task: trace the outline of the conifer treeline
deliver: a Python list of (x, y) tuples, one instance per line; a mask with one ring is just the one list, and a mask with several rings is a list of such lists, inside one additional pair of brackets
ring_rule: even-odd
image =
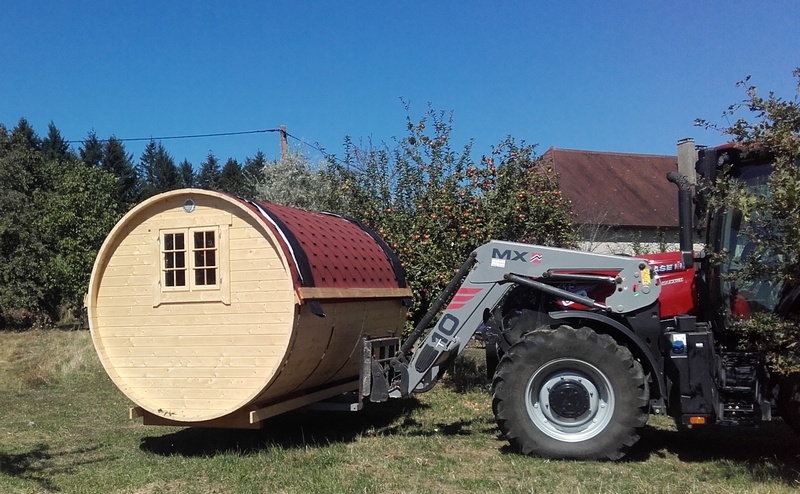
[(211, 151), (197, 169), (185, 159), (178, 165), (161, 142), (150, 140), (138, 160), (126, 151), (124, 142), (114, 136), (102, 140), (92, 131), (75, 151), (51, 121), (45, 138), (40, 138), (24, 117), (12, 130), (0, 123), (0, 325), (46, 325), (53, 321), (73, 319), (79, 314), (86, 285), (97, 250), (115, 222), (133, 205), (160, 192), (187, 187), (198, 187), (224, 191), (243, 196), (253, 197), (258, 174), (268, 162), (260, 150), (242, 164), (232, 157), (222, 164)]

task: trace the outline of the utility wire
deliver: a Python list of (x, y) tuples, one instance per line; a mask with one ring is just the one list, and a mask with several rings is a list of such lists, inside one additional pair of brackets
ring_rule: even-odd
[(287, 132), (285, 132), (285, 135), (295, 140), (305, 146), (313, 149), (320, 153), (327, 158), (335, 160), (341, 162), (336, 156), (324, 150), (325, 149), (318, 146), (310, 143)]
[[(262, 133), (269, 133), (280, 132), (280, 129), (265, 129), (261, 130), (255, 130), (234, 132), (216, 133), (203, 134), (185, 135), (158, 137), (121, 138), (114, 138), (115, 140), (123, 142), (152, 141), (173, 140), (199, 138), (220, 137), (242, 135)], [(66, 143), (73, 144), (82, 143), (86, 142), (86, 138), (81, 140), (67, 140)], [(97, 139), (98, 142), (107, 142), (111, 139)]]
[[(231, 132), (215, 133), (154, 137), (120, 138), (113, 138), (116, 140), (122, 142), (160, 141), (167, 140), (174, 140), (200, 138), (223, 137), (253, 134), (282, 132), (280, 128), (267, 129), (243, 131)], [(283, 131), (287, 138), (291, 138), (303, 145), (313, 149), (322, 154), (326, 159), (335, 161), (345, 165), (343, 161), (319, 146), (308, 142), (287, 132)], [(82, 140), (69, 140), (63, 141), (69, 144), (82, 144), (86, 142), (86, 138)], [(97, 139), (97, 142), (107, 142), (112, 139)]]

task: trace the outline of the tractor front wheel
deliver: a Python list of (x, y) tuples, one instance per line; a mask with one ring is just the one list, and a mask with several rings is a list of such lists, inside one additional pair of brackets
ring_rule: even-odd
[(545, 457), (595, 460), (620, 459), (638, 439), (638, 430), (646, 424), (648, 409), (648, 387), (642, 368), (627, 348), (619, 345), (608, 335), (601, 335), (590, 329), (561, 326), (554, 330), (536, 330), (527, 334), (502, 357), (493, 381), (493, 409), (500, 429), (513, 446), (523, 453)]

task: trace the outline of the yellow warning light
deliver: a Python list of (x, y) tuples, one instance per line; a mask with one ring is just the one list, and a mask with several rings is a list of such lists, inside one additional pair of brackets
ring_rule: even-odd
[(706, 418), (702, 416), (693, 416), (689, 418), (689, 423), (693, 425), (702, 425), (706, 424)]

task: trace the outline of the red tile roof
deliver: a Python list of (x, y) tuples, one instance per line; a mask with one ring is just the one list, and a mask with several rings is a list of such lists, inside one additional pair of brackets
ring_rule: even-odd
[(677, 158), (673, 156), (633, 154), (557, 149), (552, 147), (543, 155), (543, 159), (551, 158), (555, 170), (559, 176), (559, 186), (564, 196), (570, 199), (579, 224), (597, 224), (615, 226), (648, 227), (678, 227), (677, 188), (666, 180), (666, 173), (677, 170)]

